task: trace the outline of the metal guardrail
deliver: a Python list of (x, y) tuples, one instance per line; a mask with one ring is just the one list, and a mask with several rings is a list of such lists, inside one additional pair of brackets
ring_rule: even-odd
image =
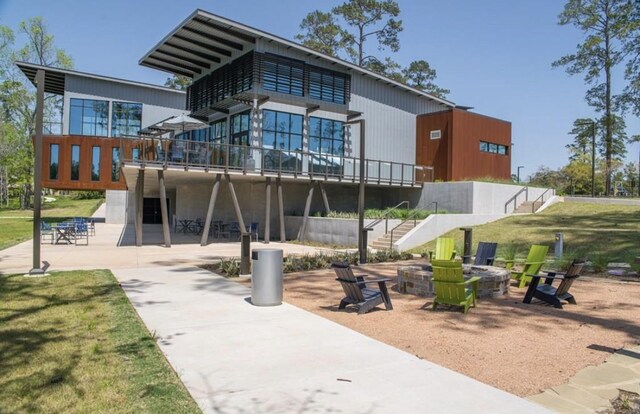
[[(302, 176), (314, 179), (332, 179), (356, 182), (359, 178), (360, 158), (294, 150), (275, 149), (253, 146), (228, 144), (221, 142), (209, 142), (156, 138), (120, 138), (120, 152), (123, 162), (145, 166), (157, 166), (165, 168), (175, 167), (189, 169), (217, 170), (226, 173), (230, 172), (282, 175), (297, 177)], [(365, 159), (365, 181), (370, 184), (414, 185), (433, 181), (433, 168), (389, 161)]]
[(402, 202), (393, 207), (390, 208), (386, 210), (385, 211), (381, 217), (377, 219), (373, 222), (366, 226), (366, 229), (371, 229), (384, 220), (385, 220), (385, 234), (389, 233), (388, 232), (388, 224), (389, 214), (397, 209), (401, 206), (405, 204), (407, 205), (407, 210), (410, 208), (409, 201), (402, 201)]
[(504, 211), (506, 215), (508, 211), (508, 207), (512, 202), (514, 205), (514, 211), (517, 207), (517, 200), (518, 196), (524, 192), (525, 194), (525, 201), (528, 201), (528, 187), (523, 187), (513, 196), (506, 202), (504, 206)]
[(545, 202), (544, 197), (547, 193), (547, 192), (552, 191), (552, 196), (553, 194), (553, 189), (546, 189), (540, 196), (533, 201), (532, 206), (532, 213), (535, 213), (537, 209), (536, 207), (536, 203), (540, 203), (540, 208), (544, 203)]
[(420, 210), (416, 210), (411, 213), (399, 224), (391, 230), (390, 235), (390, 249), (394, 248), (393, 247), (394, 235), (394, 231), (408, 221), (412, 219), (413, 219), (414, 228), (415, 227), (417, 223), (417, 219), (416, 217)]

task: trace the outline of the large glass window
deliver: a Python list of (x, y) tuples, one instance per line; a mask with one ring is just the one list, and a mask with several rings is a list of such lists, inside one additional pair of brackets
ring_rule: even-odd
[(314, 117), (310, 117), (309, 124), (309, 151), (312, 152), (344, 156), (344, 131), (342, 122), (326, 119)]
[(50, 151), (49, 174), (49, 179), (54, 180), (58, 180), (59, 158), (59, 144), (50, 144)]
[(112, 118), (111, 133), (112, 137), (127, 136), (136, 136), (141, 128), (142, 108), (142, 104), (138, 103), (118, 102), (114, 101), (112, 105)]
[(71, 180), (79, 180), (80, 176), (80, 145), (71, 145)]
[(314, 99), (341, 104), (345, 104), (347, 95), (347, 75), (337, 72), (317, 67), (308, 66), (309, 78), (308, 84), (309, 96)]
[(70, 102), (69, 127), (69, 133), (73, 135), (108, 136), (108, 119), (109, 105), (108, 101), (81, 99), (72, 98)]
[(92, 159), (91, 176), (91, 180), (94, 181), (99, 181), (100, 179), (100, 153), (101, 148), (98, 146), (93, 146), (92, 149)]
[(226, 154), (226, 145), (224, 145), (227, 141), (227, 136), (228, 132), (226, 119), (221, 119), (223, 120), (216, 121), (211, 124), (209, 128), (209, 133), (210, 141), (212, 144), (212, 164), (217, 165), (223, 165)]
[(302, 150), (303, 115), (300, 115), (268, 110), (263, 110), (262, 145), (264, 148), (284, 150), (289, 151)]
[(263, 86), (265, 90), (274, 91), (299, 96), (303, 96), (304, 75), (304, 62), (269, 55), (265, 55), (263, 65)]
[(235, 167), (240, 167), (245, 166), (250, 154), (249, 149), (240, 147), (241, 146), (250, 146), (250, 112), (247, 111), (242, 113), (233, 115), (231, 118), (231, 144), (234, 145), (229, 148), (230, 159), (228, 165)]
[(111, 180), (115, 182), (120, 180), (120, 148), (118, 147), (113, 147), (112, 149), (111, 172)]

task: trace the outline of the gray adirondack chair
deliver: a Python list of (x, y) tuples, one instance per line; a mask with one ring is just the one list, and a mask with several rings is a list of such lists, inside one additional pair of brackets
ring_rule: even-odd
[(491, 266), (493, 265), (497, 249), (497, 243), (487, 242), (479, 242), (476, 254), (474, 261), (474, 265), (487, 265)]
[[(566, 273), (546, 272), (547, 276), (533, 275), (523, 302), (526, 303), (531, 303), (532, 298), (536, 298), (552, 305), (556, 308), (563, 309), (562, 301), (566, 301), (571, 304), (576, 304), (575, 298), (569, 292), (569, 290), (575, 280), (579, 277), (586, 260), (583, 258), (574, 260), (568, 269)], [(553, 280), (560, 280), (560, 284), (556, 287), (553, 286)], [(544, 284), (539, 284), (541, 278), (545, 278)]]
[[(392, 310), (393, 308), (386, 284), (389, 278), (380, 278), (365, 280), (366, 275), (355, 275), (348, 263), (342, 262), (336, 262), (331, 265), (337, 276), (336, 280), (340, 283), (346, 296), (340, 302), (339, 309), (345, 309), (347, 305), (356, 305), (358, 308), (358, 314), (364, 314), (381, 304), (384, 304), (387, 310)], [(370, 283), (378, 283), (378, 290), (366, 287)]]

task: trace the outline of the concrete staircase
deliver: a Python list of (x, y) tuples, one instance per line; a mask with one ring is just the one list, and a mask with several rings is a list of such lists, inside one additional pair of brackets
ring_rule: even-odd
[(532, 213), (536, 211), (541, 207), (543, 203), (541, 202), (536, 202), (526, 201), (522, 203), (515, 209), (513, 213), (515, 214)]
[[(368, 247), (378, 250), (387, 250), (391, 248), (391, 231), (388, 233), (383, 235), (379, 238), (372, 242), (368, 244)], [(398, 240), (402, 237), (408, 232), (415, 227), (413, 220), (408, 220), (401, 224), (393, 230), (393, 240), (394, 242)], [(417, 220), (416, 224), (420, 222)]]

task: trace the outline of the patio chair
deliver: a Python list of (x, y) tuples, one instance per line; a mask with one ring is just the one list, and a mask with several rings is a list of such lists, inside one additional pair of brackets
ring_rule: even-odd
[[(229, 229), (229, 237), (235, 239), (240, 239), (240, 236), (242, 232), (240, 226), (238, 222), (231, 222)], [(236, 237), (233, 237), (235, 233)]]
[(486, 265), (491, 266), (493, 265), (497, 249), (497, 243), (489, 242), (479, 242), (474, 261), (473, 265)]
[(456, 253), (454, 249), (455, 243), (453, 238), (439, 237), (436, 241), (436, 247), (435, 251), (430, 251), (429, 253), (430, 261), (439, 260), (454, 260)]
[(88, 224), (85, 222), (76, 222), (75, 225), (74, 235), (75, 241), (75, 245), (78, 245), (78, 241), (82, 239), (86, 240), (85, 246), (89, 244), (89, 235)]
[(42, 221), (41, 224), (41, 231), (40, 229), (41, 235), (41, 240), (43, 240), (44, 241), (47, 237), (50, 238), (51, 244), (55, 243), (54, 242), (54, 231), (50, 224), (46, 222)]
[[(551, 272), (544, 272), (548, 276), (533, 275), (526, 294), (522, 303), (531, 303), (532, 298), (536, 298), (552, 305), (556, 308), (563, 309), (562, 301), (566, 301), (571, 304), (576, 304), (574, 297), (569, 292), (569, 290), (575, 280), (579, 277), (586, 260), (583, 258), (574, 260), (565, 273)], [(557, 288), (552, 286), (554, 280), (559, 280), (561, 281)], [(546, 278), (544, 284), (538, 285), (542, 277)]]
[(511, 277), (519, 282), (519, 287), (522, 288), (531, 281), (531, 276), (538, 274), (542, 266), (545, 262), (545, 258), (550, 247), (542, 245), (532, 245), (525, 261), (520, 271), (511, 270)]
[[(387, 278), (380, 278), (365, 280), (366, 275), (354, 275), (352, 270), (348, 263), (344, 262), (336, 262), (331, 265), (337, 276), (336, 280), (340, 283), (343, 289), (345, 296), (340, 302), (339, 309), (345, 309), (347, 305), (352, 304), (358, 306), (358, 314), (363, 314), (384, 303), (386, 310), (392, 310), (393, 308), (389, 294), (385, 283), (391, 279)], [(377, 283), (379, 290), (365, 287), (369, 283)]]
[(255, 236), (255, 241), (258, 241), (259, 236), (258, 233), (258, 229), (259, 223), (257, 222), (253, 222), (248, 226), (246, 226), (247, 231), (250, 235), (251, 237)]
[(462, 267), (462, 263), (451, 261), (442, 261), (432, 266), (435, 295), (432, 307), (434, 311), (438, 304), (445, 304), (463, 307), (463, 313), (467, 313), (470, 306), (475, 307), (477, 298), (478, 284), (480, 277), (472, 277), (468, 280), (464, 280)]

